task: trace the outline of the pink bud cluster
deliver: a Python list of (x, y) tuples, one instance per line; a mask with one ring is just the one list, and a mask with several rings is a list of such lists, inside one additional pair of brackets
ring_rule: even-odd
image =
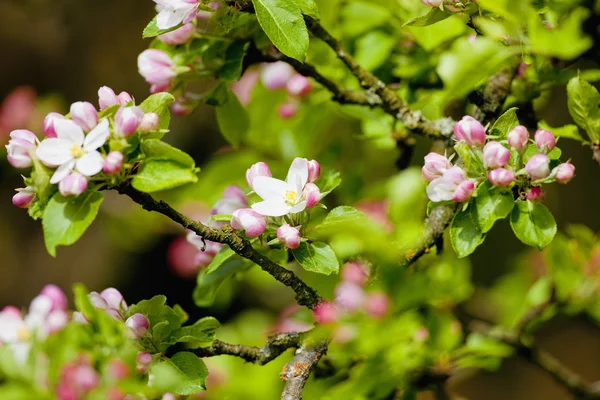
[[(103, 310), (112, 317), (117, 320), (124, 321), (124, 317), (128, 307), (127, 304), (119, 290), (110, 287), (99, 293), (94, 291), (90, 292), (88, 296), (92, 304), (96, 309)], [(86, 324), (88, 322), (85, 316), (79, 312), (75, 312), (73, 315), (73, 319)]]
[(309, 94), (312, 90), (312, 86), (308, 78), (300, 74), (296, 73), (292, 66), (284, 62), (280, 61), (263, 65), (261, 72), (261, 80), (266, 89), (274, 91), (285, 88), (289, 96), (284, 103), (279, 106), (278, 111), (279, 116), (284, 119), (292, 118), (298, 112), (299, 106), (299, 99)]
[(63, 366), (60, 373), (60, 379), (55, 390), (56, 395), (59, 400), (70, 400), (86, 398), (87, 394), (100, 384), (100, 376), (93, 366), (89, 356), (82, 355), (73, 362)]

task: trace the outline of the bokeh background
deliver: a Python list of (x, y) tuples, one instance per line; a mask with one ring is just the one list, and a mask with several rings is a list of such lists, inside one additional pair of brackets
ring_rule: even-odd
[[(55, 283), (66, 289), (74, 282), (83, 282), (91, 291), (113, 286), (121, 290), (130, 304), (163, 292), (172, 304), (179, 303), (194, 317), (211, 314), (223, 321), (253, 321), (241, 337), (260, 342), (262, 327), (275, 323), (279, 310), (290, 300), (290, 293), (264, 278), (260, 272), (251, 274), (244, 282), (244, 290), (237, 290), (242, 282), (227, 284), (213, 309), (201, 310), (194, 305), (191, 296), (196, 281), (180, 278), (168, 265), (168, 249), (184, 232), (163, 218), (146, 214), (128, 200), (109, 193), (102, 208), (100, 217), (79, 242), (69, 248), (60, 248), (56, 258), (49, 257), (44, 248), (41, 225), (28, 217), (26, 212), (12, 206), (10, 200), (15, 188), (22, 186), (21, 176), (5, 160), (5, 152), (0, 152), (0, 305), (26, 306), (46, 283)], [(96, 103), (98, 87), (108, 85), (117, 91), (126, 90), (139, 100), (148, 96), (148, 86), (137, 72), (136, 56), (149, 45), (141, 36), (141, 31), (155, 13), (151, 0), (105, 0), (101, 2), (68, 0), (0, 0), (0, 55), (0, 100), (10, 95), (18, 106), (0, 111), (0, 144), (5, 144), (12, 124), (23, 115), (22, 126), (41, 134), (41, 123), (46, 111), (67, 112), (71, 102), (83, 100)], [(452, 382), (452, 392), (471, 399), (565, 399), (570, 397), (542, 373), (516, 358), (504, 363), (499, 373), (470, 372)], [(577, 178), (567, 186), (553, 185), (548, 189), (546, 203), (556, 217), (560, 229), (574, 223), (585, 224), (596, 232), (600, 227), (600, 191), (597, 184), (600, 168), (592, 161), (590, 151), (574, 142), (561, 143), (562, 151), (577, 165)], [(600, 380), (600, 331), (584, 319), (556, 318), (539, 333), (540, 344), (588, 380)], [(476, 295), (514, 267), (517, 257), (527, 250), (514, 236), (506, 219), (491, 231), (485, 243), (472, 255), (473, 279), (478, 288), (469, 308), (486, 313), (486, 297)], [(212, 108), (202, 106), (189, 117), (175, 117), (166, 140), (190, 153), (200, 166), (228, 151), (215, 123)], [(569, 122), (564, 87), (553, 92), (550, 103), (540, 116), (555, 127)], [(180, 206), (195, 213), (210, 205), (212, 200), (187, 198), (180, 201)], [(396, 151), (391, 148), (382, 154), (376, 167), (393, 172)], [(339, 123), (329, 128), (332, 135), (343, 129), (349, 138), (359, 127), (349, 123)], [(418, 165), (429, 148), (430, 142), (419, 141), (413, 164)], [(264, 368), (247, 365), (251, 376), (268, 373), (277, 376), (277, 367)], [(249, 164), (229, 166), (241, 172), (237, 183), (243, 183), (243, 172)], [(271, 315), (254, 311), (260, 308), (271, 310)], [(221, 187), (215, 187), (214, 199), (219, 197)]]

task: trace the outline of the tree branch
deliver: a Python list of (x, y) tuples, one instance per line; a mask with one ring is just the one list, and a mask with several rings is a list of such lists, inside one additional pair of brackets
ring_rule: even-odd
[(291, 271), (281, 266), (255, 250), (250, 243), (237, 234), (230, 226), (226, 225), (219, 229), (209, 227), (193, 220), (178, 212), (165, 202), (156, 200), (150, 195), (134, 189), (128, 182), (118, 187), (112, 188), (122, 194), (127, 195), (135, 202), (141, 205), (145, 210), (161, 213), (185, 228), (193, 231), (204, 239), (228, 245), (237, 254), (255, 263), (280, 282), (294, 290), (298, 304), (313, 309), (315, 305), (323, 300), (319, 294), (312, 288), (304, 283), (300, 278)]
[(487, 84), (483, 89), (472, 92), (467, 98), (475, 105), (472, 115), (475, 118), (486, 123), (493, 123), (500, 113), (503, 105), (509, 93), (512, 82), (518, 69), (518, 65), (514, 65), (503, 69), (491, 77)]
[(282, 400), (302, 400), (302, 392), (312, 370), (327, 350), (328, 342), (324, 340), (312, 346), (304, 345), (296, 350), (296, 354), (292, 361), (285, 365), (279, 377), (286, 382), (281, 397)]

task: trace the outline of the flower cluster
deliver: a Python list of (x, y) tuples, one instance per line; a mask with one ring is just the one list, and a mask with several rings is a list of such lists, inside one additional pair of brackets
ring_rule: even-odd
[(273, 91), (283, 89), (287, 90), (288, 98), (278, 108), (278, 113), (281, 118), (286, 119), (291, 118), (297, 114), (299, 107), (299, 99), (305, 96), (311, 92), (312, 86), (308, 78), (296, 72), (291, 65), (280, 61), (275, 63), (264, 64), (261, 68), (260, 76), (263, 84), (267, 89)]
[[(16, 168), (34, 167), (50, 174), (49, 183), (57, 186), (60, 193), (64, 196), (79, 195), (87, 189), (90, 182), (107, 180), (123, 171), (124, 152), (129, 148), (129, 138), (137, 132), (146, 133), (159, 130), (159, 116), (155, 113), (146, 113), (136, 106), (130, 94), (122, 92), (118, 95), (109, 87), (103, 86), (98, 92), (100, 113), (90, 102), (74, 102), (70, 108), (70, 117), (52, 112), (45, 117), (43, 124), (44, 139), (40, 141), (36, 134), (27, 130), (15, 130), (10, 133), (11, 141), (6, 145), (9, 163)], [(28, 187), (17, 189), (18, 193), (13, 198), (13, 205), (25, 208), (30, 206), (38, 190), (42, 190), (39, 180), (32, 178), (25, 180)], [(110, 113), (113, 106), (116, 112)]]
[(541, 129), (536, 131), (532, 141), (525, 126), (518, 126), (511, 130), (504, 140), (496, 141), (497, 137), (486, 136), (485, 129), (480, 122), (466, 115), (454, 127), (455, 138), (458, 142), (455, 149), (459, 156), (454, 164), (446, 156), (431, 152), (426, 156), (422, 172), (423, 178), (428, 181), (427, 194), (431, 202), (444, 202), (449, 201), (460, 202), (469, 201), (477, 186), (487, 180), (494, 186), (510, 189), (516, 185), (520, 196), (529, 200), (539, 200), (544, 197), (540, 184), (555, 182), (566, 183), (573, 179), (575, 168), (570, 162), (560, 163), (550, 158), (549, 153), (556, 147), (556, 138), (551, 132)]

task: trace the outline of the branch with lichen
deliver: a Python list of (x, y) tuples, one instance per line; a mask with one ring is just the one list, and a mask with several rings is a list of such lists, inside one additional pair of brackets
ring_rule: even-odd
[(301, 400), (303, 396), (303, 389), (309, 377), (311, 372), (327, 350), (328, 344), (328, 340), (323, 340), (313, 344), (304, 344), (296, 350), (296, 353), (292, 361), (285, 365), (280, 375), (280, 377), (285, 383), (281, 398), (283, 400)]
[(241, 237), (228, 224), (220, 228), (212, 228), (191, 219), (178, 212), (166, 202), (154, 199), (151, 195), (139, 191), (133, 188), (128, 182), (120, 186), (113, 188), (121, 194), (127, 195), (135, 202), (141, 205), (145, 210), (162, 214), (183, 227), (192, 231), (205, 240), (226, 244), (237, 254), (255, 263), (277, 280), (295, 291), (297, 303), (312, 310), (323, 298), (312, 288), (303, 282), (296, 274), (274, 262), (254, 249), (249, 241)]

